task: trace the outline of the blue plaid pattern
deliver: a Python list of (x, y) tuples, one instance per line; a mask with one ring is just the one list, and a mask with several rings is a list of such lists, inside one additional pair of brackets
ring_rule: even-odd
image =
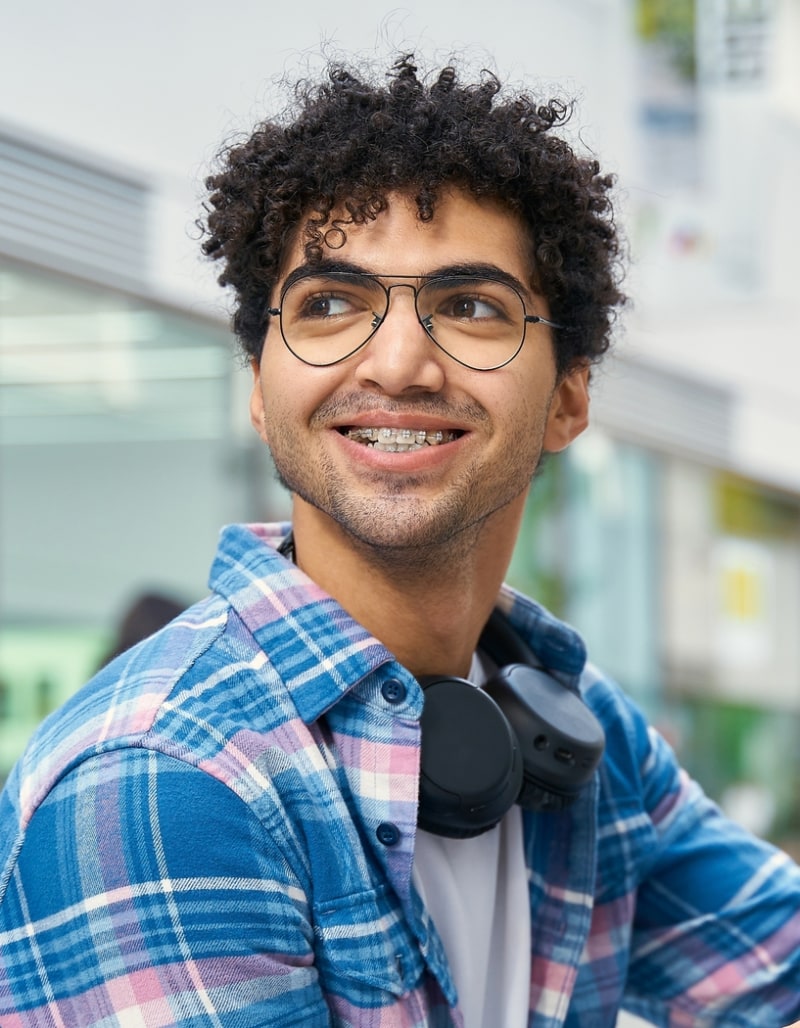
[[(385, 648), (273, 548), (289, 527), (233, 526), (224, 531), (211, 576), (212, 594), (161, 632), (116, 660), (42, 725), (0, 795), (0, 1024), (1, 1028), (148, 1026), (363, 1026), (367, 1028), (433, 1028), (463, 1024), (441, 942), (411, 883), (419, 760), (420, 687)], [(529, 600), (504, 588), (499, 601), (541, 660), (568, 688), (579, 689), (607, 728), (607, 752), (593, 786), (566, 812), (524, 816), (532, 921), (530, 1028), (611, 1028), (622, 1004), (662, 1026), (776, 1027), (800, 1016), (800, 871), (783, 854), (730, 825), (677, 766), (668, 747), (618, 689), (588, 664), (580, 637)], [(397, 679), (406, 690), (385, 691), (386, 680)]]

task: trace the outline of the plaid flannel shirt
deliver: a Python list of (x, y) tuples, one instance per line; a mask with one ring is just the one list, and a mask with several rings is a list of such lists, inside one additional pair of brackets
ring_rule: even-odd
[[(0, 1026), (39, 1026), (369, 1026), (373, 1028), (460, 1025), (462, 1020), (442, 944), (412, 884), (422, 696), (417, 683), (383, 646), (273, 548), (288, 525), (227, 528), (210, 576), (213, 593), (158, 634), (115, 661), (41, 726), (0, 797)], [(530, 1027), (611, 1028), (621, 1003), (661, 1025), (776, 1028), (800, 1014), (800, 872), (785, 856), (730, 824), (677, 767), (670, 750), (617, 688), (587, 665), (580, 638), (532, 602), (504, 588), (499, 602), (542, 661), (568, 688), (579, 689), (607, 728), (607, 752), (594, 784), (569, 811), (524, 816), (532, 935)]]

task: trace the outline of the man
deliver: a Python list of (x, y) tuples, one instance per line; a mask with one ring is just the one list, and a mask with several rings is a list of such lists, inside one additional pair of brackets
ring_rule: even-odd
[(677, 767), (669, 749), (616, 687), (588, 664), (580, 637), (533, 602), (502, 586), (528, 490), (543, 454), (563, 450), (587, 425), (589, 368), (607, 348), (613, 311), (622, 301), (608, 178), (555, 135), (567, 109), (522, 95), (504, 98), (494, 77), (465, 86), (446, 68), (427, 85), (403, 58), (383, 85), (373, 85), (340, 68), (301, 94), (293, 118), (261, 125), (249, 140), (225, 152), (211, 186), (205, 252), (223, 263), (222, 281), (236, 291), (234, 326), (254, 370), (251, 417), (292, 497), (292, 524), (226, 528), (211, 574), (212, 596), (116, 661), (41, 729), (2, 795), (1, 1025), (126, 1025), (613, 1026), (623, 1005), (661, 1025), (779, 1026), (800, 1015), (800, 872), (784, 855), (729, 824)]

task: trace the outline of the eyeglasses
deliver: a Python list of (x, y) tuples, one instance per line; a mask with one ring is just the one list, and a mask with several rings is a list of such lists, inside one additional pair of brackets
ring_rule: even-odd
[(278, 308), (269, 308), (267, 314), (280, 317), (280, 330), (286, 346), (301, 362), (322, 368), (342, 362), (367, 344), (386, 318), (393, 288), (408, 288), (413, 290), (416, 316), (432, 342), (457, 362), (473, 370), (489, 371), (503, 367), (515, 358), (524, 343), (527, 324), (540, 323), (556, 329), (563, 326), (526, 310), (523, 297), (514, 286), (500, 278), (462, 274), (423, 276), (380, 276), (393, 282), (386, 286), (377, 276), (356, 272), (336, 271), (318, 274), (303, 273), (285, 284)]

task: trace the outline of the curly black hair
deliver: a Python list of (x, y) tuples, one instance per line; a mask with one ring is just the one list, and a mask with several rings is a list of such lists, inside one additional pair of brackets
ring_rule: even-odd
[[(493, 198), (521, 217), (534, 244), (531, 284), (547, 298), (552, 319), (567, 328), (555, 331), (556, 364), (560, 374), (581, 362), (596, 363), (608, 348), (616, 309), (623, 304), (621, 246), (610, 197), (614, 176), (601, 174), (596, 160), (578, 156), (568, 142), (553, 132), (570, 118), (572, 106), (556, 98), (542, 104), (525, 91), (505, 97), (498, 77), (485, 71), (477, 83), (462, 84), (453, 65), (443, 68), (426, 85), (410, 54), (395, 61), (385, 81), (377, 85), (340, 64), (330, 64), (321, 83), (301, 82), (295, 89), (296, 103), (282, 119), (261, 122), (247, 140), (222, 150), (217, 171), (208, 177), (202, 248), (207, 257), (225, 262), (218, 282), (235, 290), (233, 329), (246, 355), (259, 359), (269, 319), (267, 311), (286, 247), (304, 230), (306, 260), (320, 259), (327, 229), (341, 239), (345, 224), (361, 224), (376, 218), (387, 206), (387, 195), (398, 190), (413, 195), (421, 221), (432, 220), (438, 196), (449, 187), (461, 187), (477, 198)], [(333, 211), (347, 213), (332, 223)]]

